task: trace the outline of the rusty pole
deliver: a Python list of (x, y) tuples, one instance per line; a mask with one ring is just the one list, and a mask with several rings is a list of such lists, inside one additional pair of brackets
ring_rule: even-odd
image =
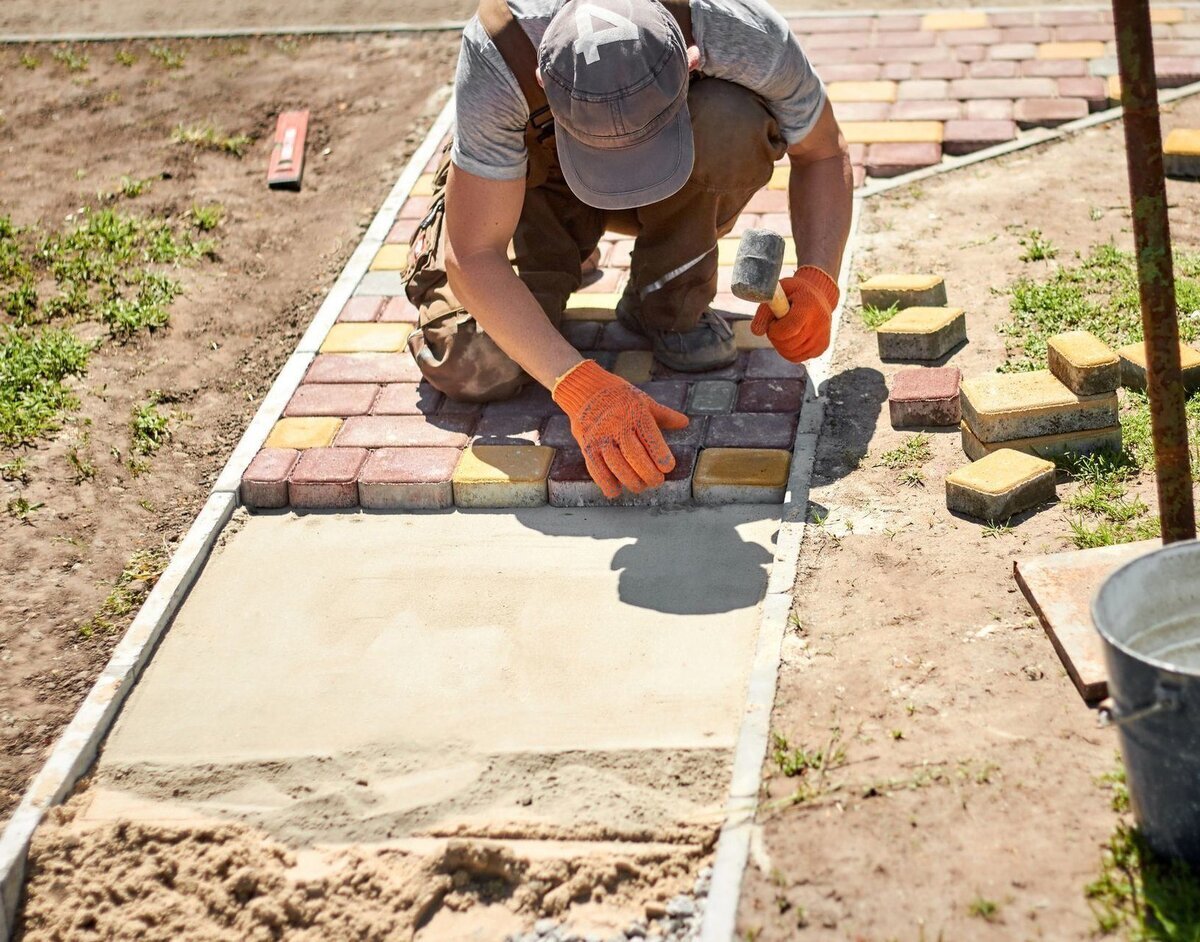
[(1196, 536), (1185, 408), (1185, 392), (1182, 384), (1173, 265), (1163, 164), (1163, 154), (1149, 4), (1148, 0), (1113, 0), (1131, 199), (1147, 365), (1147, 381), (1157, 475), (1157, 493), (1164, 544)]

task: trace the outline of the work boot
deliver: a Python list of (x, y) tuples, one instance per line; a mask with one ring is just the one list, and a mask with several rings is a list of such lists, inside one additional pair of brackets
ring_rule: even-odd
[(696, 326), (686, 331), (660, 330), (644, 326), (641, 319), (640, 303), (635, 293), (625, 292), (616, 306), (616, 318), (625, 328), (650, 339), (654, 358), (670, 369), (681, 372), (699, 373), (730, 366), (736, 359), (738, 354), (732, 329), (722, 317), (710, 310), (705, 310)]

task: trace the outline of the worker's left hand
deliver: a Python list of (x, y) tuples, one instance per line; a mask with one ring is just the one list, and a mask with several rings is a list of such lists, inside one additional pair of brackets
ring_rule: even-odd
[(781, 284), (789, 303), (789, 311), (782, 317), (777, 319), (767, 304), (760, 305), (751, 324), (752, 334), (768, 337), (780, 355), (791, 362), (798, 363), (820, 355), (827, 349), (830, 339), (832, 312), (836, 308), (840, 295), (837, 284), (826, 272), (815, 266), (802, 266), (793, 277), (782, 279)]

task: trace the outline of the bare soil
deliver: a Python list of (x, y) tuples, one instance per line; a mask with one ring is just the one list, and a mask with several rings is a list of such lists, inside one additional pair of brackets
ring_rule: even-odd
[[(215, 475), (441, 104), (457, 50), (456, 36), (319, 40), (187, 42), (171, 46), (185, 55), (183, 68), (168, 70), (140, 43), (76, 47), (90, 56), (87, 71), (72, 73), (53, 60), (50, 47), (0, 48), (0, 211), (18, 224), (57, 230), (68, 214), (96, 202), (96, 192), (117, 189), (119, 177), (156, 178), (147, 194), (117, 204), (122, 212), (179, 218), (195, 203), (221, 203), (226, 216), (216, 231), (219, 259), (179, 269), (186, 293), (172, 307), (170, 328), (97, 351), (76, 390), (83, 404), (61, 433), (24, 453), (33, 479), (28, 486), (0, 481), (0, 507), (17, 493), (40, 507), (26, 524), (0, 515), (0, 816), (6, 817), (59, 732), (78, 706), (128, 619), (109, 632), (82, 638), (77, 627), (95, 613), (131, 556), (138, 550), (172, 549), (205, 499)], [(265, 171), (276, 114), (295, 106), (312, 109), (305, 188), (298, 194), (267, 190)], [(130, 408), (160, 390), (173, 410), (186, 415), (145, 473), (134, 476), (122, 459), (130, 453)], [(177, 124), (206, 123), (255, 138), (245, 158), (190, 149), (170, 141)], [(82, 454), (98, 469), (94, 479), (77, 484), (65, 453), (87, 435)], [(113, 60), (118, 47), (137, 56), (130, 68)], [(32, 71), (18, 62), (24, 52), (41, 61)]]
[[(839, 342), (811, 498), (813, 519), (827, 516), (804, 543), (795, 611), (796, 626), (787, 639), (772, 727), (794, 745), (820, 749), (839, 735), (845, 763), (821, 775), (787, 778), (769, 759), (757, 850), (748, 872), (738, 921), (744, 939), (1024, 939), (1087, 940), (1097, 931), (1083, 888), (1098, 875), (1101, 849), (1116, 823), (1110, 792), (1096, 778), (1117, 768), (1115, 733), (1097, 727), (1011, 577), (1014, 559), (1070, 548), (1067, 509), (1053, 504), (1014, 520), (1011, 533), (991, 531), (945, 510), (943, 476), (966, 463), (957, 431), (935, 432), (922, 486), (905, 487), (879, 459), (913, 434), (890, 429), (886, 389), (898, 366), (884, 364), (852, 298)], [(951, 304), (966, 308), (970, 342), (949, 358), (968, 375), (991, 371), (1003, 361), (1004, 344), (995, 327), (1009, 316), (1006, 286), (1113, 239), (1124, 250), (1132, 247), (1122, 128), (1119, 124), (933, 179), (866, 204), (855, 277), (890, 271), (934, 272), (945, 276)], [(1200, 241), (1200, 185), (1169, 184), (1174, 243), (1193, 252)], [(1022, 262), (1018, 238), (1036, 227), (1059, 248), (1058, 261)], [(1200, 104), (1193, 99), (1165, 116), (1164, 126), (1196, 126)], [(1153, 488), (1146, 474), (1134, 490), (1154, 508)], [(1060, 481), (1060, 500), (1074, 487)], [(793, 803), (800, 782), (808, 791)]]

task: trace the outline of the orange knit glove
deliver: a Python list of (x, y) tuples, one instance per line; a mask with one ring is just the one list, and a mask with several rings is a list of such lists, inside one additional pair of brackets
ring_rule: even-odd
[(584, 360), (557, 380), (552, 391), (553, 398), (570, 417), (572, 433), (581, 447), (589, 473), (608, 500), (620, 496), (622, 485), (634, 494), (661, 485), (665, 474), (674, 468), (675, 460), (659, 429), (681, 429), (690, 422), (686, 416), (654, 401), (650, 396), (589, 360)]
[(752, 333), (759, 336), (766, 334), (781, 356), (790, 361), (796, 363), (818, 356), (828, 348), (830, 337), (832, 313), (838, 302), (840, 294), (836, 283), (826, 272), (815, 266), (805, 266), (798, 269), (794, 277), (782, 279), (781, 284), (790, 305), (788, 313), (777, 319), (767, 304), (760, 305), (751, 324)]

